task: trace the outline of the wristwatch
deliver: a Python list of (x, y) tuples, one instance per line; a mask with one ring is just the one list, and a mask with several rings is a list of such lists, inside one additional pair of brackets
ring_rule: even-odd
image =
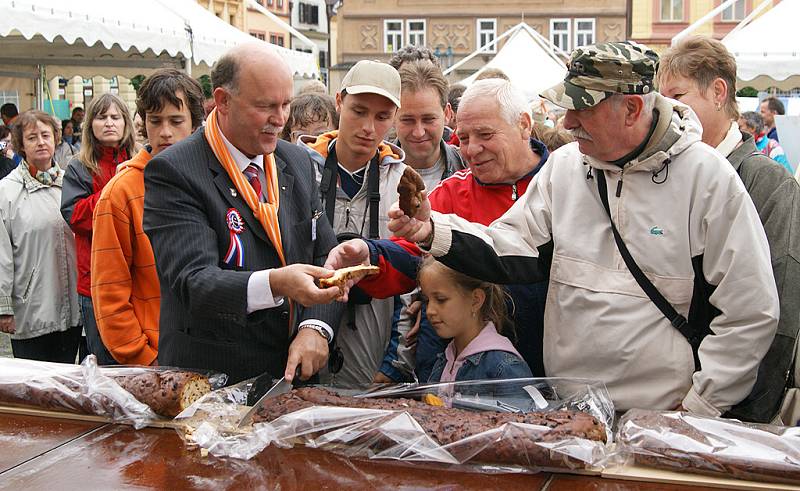
[(315, 331), (319, 334), (325, 339), (327, 343), (331, 343), (332, 339), (328, 331), (322, 327), (318, 325), (314, 324), (305, 324), (300, 326), (298, 332), (306, 328), (311, 329)]

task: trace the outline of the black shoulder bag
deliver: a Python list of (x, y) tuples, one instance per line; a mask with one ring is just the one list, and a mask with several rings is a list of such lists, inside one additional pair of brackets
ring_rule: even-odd
[(613, 221), (610, 210), (608, 198), (607, 186), (603, 170), (598, 169), (595, 173), (600, 197), (602, 203), (609, 218), (616, 245), (626, 265), (641, 288), (649, 298), (677, 330), (687, 339), (692, 348), (696, 372), (700, 369), (698, 350), (704, 336), (690, 325), (684, 316), (678, 313), (641, 270), (631, 255), (619, 233)]

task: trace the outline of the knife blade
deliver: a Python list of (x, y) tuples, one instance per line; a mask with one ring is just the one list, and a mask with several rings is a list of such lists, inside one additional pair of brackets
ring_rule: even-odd
[[(286, 380), (286, 377), (280, 379), (272, 385), (269, 385), (273, 379), (269, 373), (264, 373), (255, 379), (248, 393), (248, 405), (252, 407), (247, 411), (238, 424), (239, 429), (252, 423), (253, 418), (258, 409), (262, 407), (264, 402), (269, 399), (288, 392), (292, 389), (293, 383)], [(294, 380), (299, 380), (300, 372), (300, 367), (298, 366), (295, 372)]]

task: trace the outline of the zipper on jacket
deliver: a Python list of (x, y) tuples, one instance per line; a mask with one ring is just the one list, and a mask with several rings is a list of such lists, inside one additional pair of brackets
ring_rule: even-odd
[(518, 199), (517, 184), (515, 183), (513, 184), (512, 185), (512, 193), (511, 197), (512, 201), (516, 201)]
[(349, 226), (350, 222), (350, 208), (349, 204), (347, 205), (345, 209), (345, 227)]
[(617, 184), (615, 196), (620, 199), (623, 183), (623, 176), (624, 175), (620, 174), (620, 178)]

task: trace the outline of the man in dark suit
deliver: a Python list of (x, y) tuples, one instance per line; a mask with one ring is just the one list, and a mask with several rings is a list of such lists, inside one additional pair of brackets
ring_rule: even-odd
[[(278, 136), (287, 119), (292, 91), (292, 74), (285, 62), (265, 46), (250, 44), (235, 48), (218, 61), (211, 73), (217, 112), (210, 114), (205, 128), (155, 156), (145, 170), (144, 228), (152, 244), (161, 287), (161, 310), (158, 364), (227, 372), (232, 383), (268, 371), (275, 377), (291, 379), (299, 365), (302, 379), (310, 378), (327, 361), (329, 345), (343, 309), (337, 288), (319, 289), (313, 280), (330, 276), (330, 271), (320, 267), (337, 240), (321, 208), (310, 157), (298, 147), (279, 140)], [(278, 212), (272, 223), (254, 212), (277, 204)], [(276, 220), (280, 235), (271, 226)]]

